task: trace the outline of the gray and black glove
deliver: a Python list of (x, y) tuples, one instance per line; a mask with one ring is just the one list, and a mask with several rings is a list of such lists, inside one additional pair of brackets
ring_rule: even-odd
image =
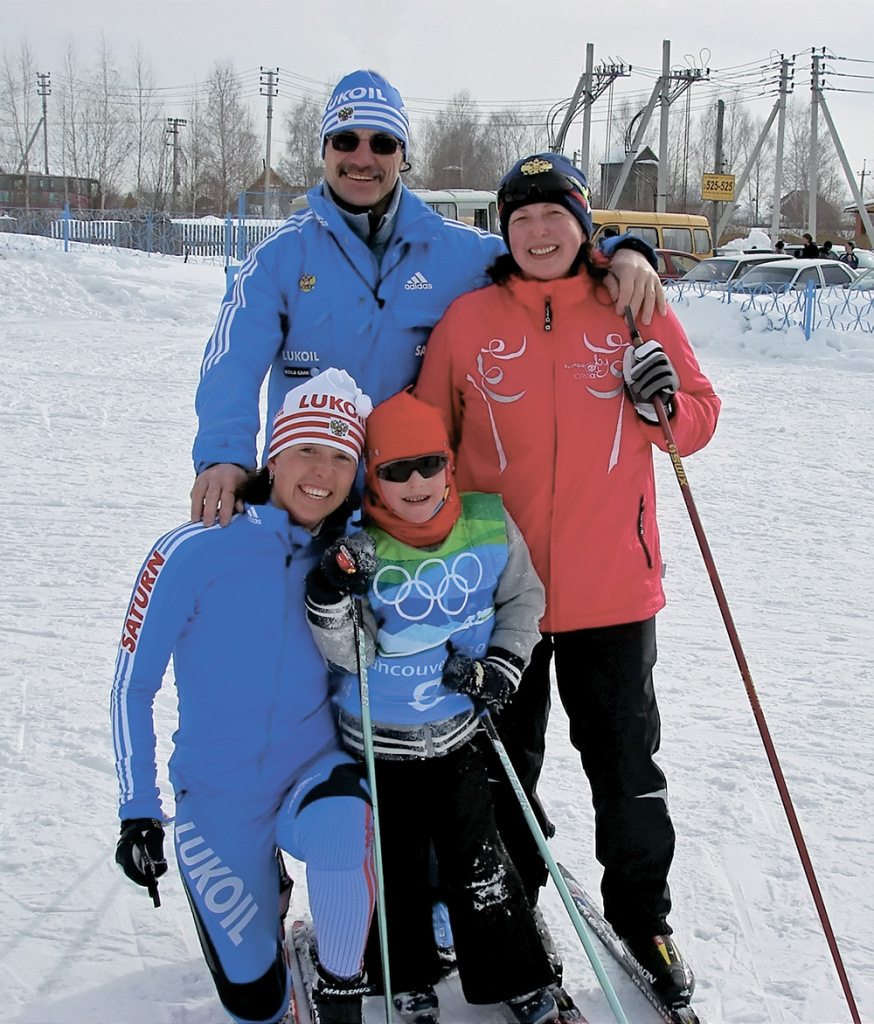
[(635, 348), (630, 346), (626, 349), (623, 361), (623, 371), (627, 389), (638, 414), (649, 423), (658, 423), (658, 418), (651, 400), (657, 395), (664, 401), (669, 415), (672, 411), (670, 399), (679, 389), (680, 383), (676, 370), (659, 342), (651, 340)]
[(168, 867), (164, 854), (164, 828), (159, 820), (148, 818), (122, 819), (120, 836), (117, 845), (115, 859), (127, 877), (137, 884), (151, 889), (157, 879), (167, 871)]
[(318, 566), (307, 575), (306, 582), (306, 594), (307, 604), (321, 607), (337, 604), (349, 595), (362, 596), (365, 592), (378, 564), (375, 545), (371, 536), (363, 531), (338, 539), (326, 549)]
[(450, 654), (443, 667), (442, 682), (446, 688), (471, 697), (478, 709), (485, 708), (496, 713), (502, 710), (514, 692), (521, 672), (521, 659), (499, 648), (490, 648), (484, 659), (476, 659), (453, 649), (450, 643)]

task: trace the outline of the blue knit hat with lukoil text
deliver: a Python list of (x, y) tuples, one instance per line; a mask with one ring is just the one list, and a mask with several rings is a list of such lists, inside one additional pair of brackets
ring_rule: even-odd
[(497, 196), (500, 226), (505, 241), (509, 247), (508, 233), (509, 219), (514, 211), (526, 205), (537, 203), (553, 203), (563, 206), (577, 219), (588, 239), (592, 238), (593, 230), (592, 215), (586, 176), (563, 155), (552, 153), (542, 153), (526, 157), (518, 161), (500, 181)]
[(368, 129), (390, 135), (402, 141), (406, 158), (409, 139), (409, 120), (400, 94), (385, 78), (373, 71), (359, 70), (344, 77), (335, 88), (327, 104), (321, 123), (321, 152), (324, 157), (326, 136), (354, 128)]

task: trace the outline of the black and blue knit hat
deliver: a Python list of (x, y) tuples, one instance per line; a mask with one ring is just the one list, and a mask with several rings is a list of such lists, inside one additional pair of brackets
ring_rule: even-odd
[(587, 238), (591, 239), (593, 231), (591, 207), (585, 175), (564, 156), (553, 153), (544, 153), (526, 157), (518, 161), (500, 181), (497, 197), (501, 231), (509, 248), (508, 224), (511, 214), (521, 207), (535, 203), (554, 203), (565, 207), (579, 222)]

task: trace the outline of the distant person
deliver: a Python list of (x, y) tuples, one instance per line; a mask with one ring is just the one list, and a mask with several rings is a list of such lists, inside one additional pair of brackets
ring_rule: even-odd
[(839, 261), (845, 264), (855, 270), (859, 268), (859, 261), (858, 257), (855, 253), (855, 247), (853, 242), (848, 240), (844, 242), (844, 252), (838, 257)]
[(820, 249), (819, 254), (819, 258), (838, 260), (838, 255), (833, 250), (833, 244), (830, 240), (826, 240)]
[(779, 240), (774, 244), (774, 249), (775, 253), (780, 254), (784, 254), (785, 247), (785, 243), (783, 240)]
[(111, 703), (121, 826), (115, 859), (129, 879), (145, 887), (166, 871), (161, 803), (157, 781), (153, 702), (172, 656), (179, 710), (169, 770), (175, 796), (175, 858), (204, 955), (225, 1011), (236, 1022), (279, 1022), (288, 1010), (290, 977), (283, 924), (290, 888), (278, 848), (305, 862), (309, 901), (319, 953), (313, 996), (322, 1024), (361, 1022), (364, 950), (373, 911), (372, 806), (359, 764), (341, 748), (329, 699), (329, 675), (306, 622), (304, 581), (333, 539), (344, 535), (370, 403), (346, 372), (330, 368), (290, 392), (274, 424), (267, 466), (245, 489), (246, 511), (222, 529), (187, 523), (156, 541), (138, 576), (119, 645)]
[[(455, 297), (488, 283), (486, 268), (506, 250), (501, 237), (440, 216), (399, 182), (401, 172), (409, 167), (409, 122), (402, 98), (391, 84), (374, 71), (358, 70), (343, 78), (329, 99), (321, 123), (320, 142), (326, 181), (307, 192), (308, 208), (293, 215), (249, 255), (225, 297), (204, 355), (196, 398), (199, 426), (193, 450), (196, 479), (191, 494), (191, 521), (230, 523), (238, 490), (257, 462), (256, 439), (259, 428), (259, 392), (268, 370), (267, 420), (270, 424), (289, 388), (331, 366), (345, 367), (377, 404), (415, 381), (431, 329)], [(625, 234), (602, 244), (614, 275), (605, 282), (620, 313), (628, 301), (648, 324), (657, 303), (662, 314), (667, 311), (652, 249), (640, 239)]]
[(819, 258), (820, 252), (818, 245), (814, 242), (811, 234), (805, 233), (802, 237), (805, 243), (799, 255), (802, 259), (814, 259)]

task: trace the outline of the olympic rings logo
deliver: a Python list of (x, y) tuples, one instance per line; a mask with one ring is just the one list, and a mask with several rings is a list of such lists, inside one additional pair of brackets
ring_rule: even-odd
[[(484, 576), (483, 564), (473, 552), (460, 552), (448, 567), (444, 559), (430, 558), (421, 563), (412, 578), (404, 567), (393, 565), (382, 566), (373, 579), (373, 592), (381, 603), (396, 608), (399, 617), (410, 622), (421, 621), (430, 615), (435, 605), (447, 616), (456, 616), (464, 610), (471, 594), (475, 594)], [(424, 611), (415, 615), (405, 611), (403, 606), (411, 596), (428, 601)], [(387, 595), (397, 584), (379, 586), (386, 573), (398, 573), (402, 579), (393, 598)], [(427, 570), (435, 566), (443, 572), (436, 587), (423, 577)], [(465, 559), (474, 562), (474, 579), (469, 579), (459, 569)], [(461, 599), (456, 608), (452, 604)]]

